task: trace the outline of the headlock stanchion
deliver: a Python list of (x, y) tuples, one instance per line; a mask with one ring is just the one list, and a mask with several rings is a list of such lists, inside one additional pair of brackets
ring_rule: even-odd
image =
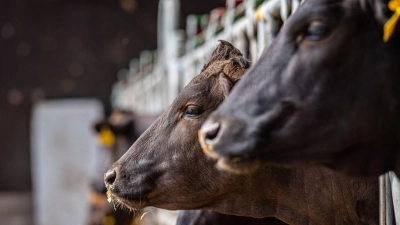
[(183, 41), (183, 31), (178, 30), (179, 0), (160, 0), (159, 8), (158, 49), (153, 52), (145, 51), (138, 60), (133, 60), (128, 70), (120, 70), (119, 81), (113, 86), (112, 101), (114, 107), (134, 111), (139, 114), (158, 114), (166, 109), (184, 86), (195, 76), (200, 72), (206, 60), (218, 43), (218, 40), (227, 40), (233, 44), (254, 62), (265, 48), (277, 34), (281, 25), (300, 4), (300, 0), (227, 0), (225, 8), (217, 8), (211, 11), (210, 15), (192, 15), (188, 17), (187, 42)]

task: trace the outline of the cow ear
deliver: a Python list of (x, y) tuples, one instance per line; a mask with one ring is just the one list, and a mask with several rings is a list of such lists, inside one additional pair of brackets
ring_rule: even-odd
[(220, 73), (218, 76), (218, 82), (217, 91), (222, 95), (224, 99), (228, 96), (230, 92), (233, 87), (234, 83), (230, 78), (223, 73)]
[(223, 72), (223, 73), (231, 79), (234, 83), (241, 79), (244, 74), (251, 64), (249, 60), (248, 60), (242, 56), (235, 56), (230, 59), (231, 63), (224, 67)]
[(203, 66), (202, 72), (214, 62), (214, 61), (229, 60), (238, 64), (240, 67), (247, 68), (250, 66), (250, 62), (246, 59), (244, 58), (242, 53), (235, 47), (230, 43), (226, 41), (222, 40), (218, 40), (221, 42), (213, 52), (208, 63)]

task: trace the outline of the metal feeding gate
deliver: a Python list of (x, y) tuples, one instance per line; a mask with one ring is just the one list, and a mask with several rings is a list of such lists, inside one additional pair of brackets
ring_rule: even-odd
[[(269, 45), (278, 33), (281, 26), (300, 4), (302, 0), (226, 0), (226, 8), (217, 8), (211, 11), (209, 15), (192, 15), (187, 18), (186, 42), (183, 37), (184, 31), (178, 30), (179, 0), (160, 0), (159, 6), (158, 37), (158, 51), (143, 51), (139, 59), (132, 59), (128, 69), (121, 69), (118, 75), (119, 80), (114, 86), (111, 99), (114, 108), (129, 110), (139, 114), (159, 114), (167, 108), (186, 84), (199, 73), (215, 48), (218, 44), (218, 40), (225, 40), (230, 42), (254, 63), (258, 58), (263, 50)], [(380, 225), (400, 224), (400, 214), (399, 179), (391, 172), (380, 177)]]
[(158, 114), (167, 108), (186, 84), (199, 73), (215, 48), (218, 44), (218, 40), (225, 40), (230, 42), (238, 48), (246, 57), (255, 62), (262, 51), (273, 39), (277, 34), (282, 24), (299, 5), (300, 0), (271, 0), (267, 1), (259, 0), (227, 0), (226, 8), (217, 8), (211, 11), (210, 15), (190, 15), (187, 20), (186, 42), (183, 41), (184, 31), (178, 30), (179, 6), (179, 0), (161, 0), (159, 6), (158, 47), (157, 51), (143, 51), (139, 59), (132, 59), (128, 69), (119, 70), (119, 80), (114, 86), (112, 96), (113, 107), (133, 111), (139, 114)]

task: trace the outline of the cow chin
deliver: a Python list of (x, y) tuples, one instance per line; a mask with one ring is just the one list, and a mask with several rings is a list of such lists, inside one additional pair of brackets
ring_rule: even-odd
[(119, 208), (124, 209), (126, 208), (133, 211), (136, 211), (144, 208), (147, 207), (147, 200), (144, 198), (136, 199), (138, 198), (131, 198), (127, 196), (123, 197), (112, 195), (111, 200), (114, 205), (115, 208)]
[(219, 158), (216, 165), (217, 169), (221, 170), (238, 174), (249, 174), (255, 172), (261, 167), (261, 163), (259, 159), (245, 159), (238, 157), (230, 158), (224, 157), (220, 157), (222, 158)]
[(113, 203), (115, 208), (123, 208), (121, 209), (127, 208), (131, 210), (138, 210), (148, 206), (148, 197), (152, 190), (152, 188), (148, 185), (143, 185), (142, 188), (139, 188), (135, 191), (131, 191), (133, 190), (126, 189), (120, 185), (121, 186), (115, 186), (111, 188), (108, 188), (107, 195), (108, 201)]

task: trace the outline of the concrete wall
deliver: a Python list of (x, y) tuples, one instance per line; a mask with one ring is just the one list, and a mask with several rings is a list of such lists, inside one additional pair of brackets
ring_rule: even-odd
[(59, 225), (84, 224), (89, 208), (87, 201), (89, 190), (89, 176), (95, 168), (96, 150), (96, 141), (94, 132), (90, 129), (92, 125), (93, 121), (101, 117), (103, 108), (99, 101), (87, 99), (89, 100), (63, 100), (42, 102), (36, 105), (33, 110), (32, 124), (31, 128), (32, 158), (33, 202), (34, 219), (36, 225)]

